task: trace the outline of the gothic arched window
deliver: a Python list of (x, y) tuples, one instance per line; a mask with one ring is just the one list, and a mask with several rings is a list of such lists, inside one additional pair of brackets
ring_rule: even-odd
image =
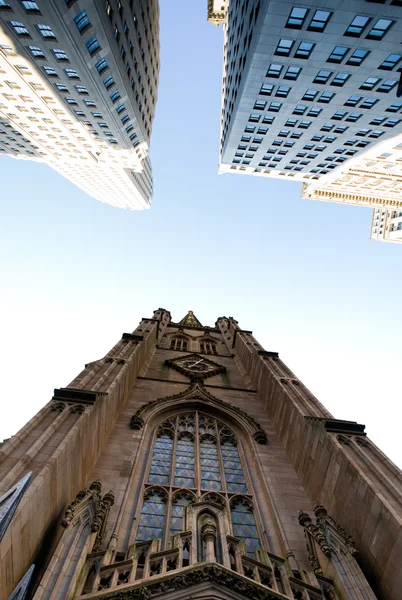
[(171, 537), (187, 530), (186, 515), (186, 507), (198, 499), (225, 507), (231, 514), (232, 530), (227, 532), (244, 543), (247, 553), (252, 555), (260, 543), (249, 487), (244, 473), (240, 449), (233, 431), (218, 419), (198, 411), (179, 414), (164, 421), (157, 430), (152, 453), (145, 479), (145, 493), (138, 526), (137, 541), (157, 539), (161, 540), (161, 549), (168, 548), (171, 543)]
[(182, 351), (186, 351), (188, 347), (188, 344), (187, 339), (181, 336), (174, 336), (176, 337), (171, 338), (170, 345), (170, 349), (175, 350)]

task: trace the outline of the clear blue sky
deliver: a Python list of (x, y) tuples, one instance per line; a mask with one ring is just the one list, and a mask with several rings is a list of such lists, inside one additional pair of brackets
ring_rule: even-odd
[(153, 205), (149, 211), (127, 212), (96, 201), (44, 165), (0, 157), (0, 212), (1, 317), (2, 413), (0, 439), (16, 432), (52, 395), (53, 388), (66, 386), (87, 363), (103, 356), (124, 331), (132, 331), (143, 316), (149, 317), (158, 306), (169, 309), (177, 321), (191, 308), (203, 324), (213, 325), (218, 315), (234, 316), (244, 329), (251, 329), (266, 349), (275, 350), (336, 417), (365, 423), (370, 436), (398, 465), (402, 465), (400, 444), (401, 402), (401, 352), (402, 246), (369, 241), (371, 211), (361, 208), (300, 199), (300, 184), (231, 174), (217, 176), (223, 33), (206, 22), (206, 0), (195, 2), (161, 0), (161, 78), (151, 149), (155, 186)]

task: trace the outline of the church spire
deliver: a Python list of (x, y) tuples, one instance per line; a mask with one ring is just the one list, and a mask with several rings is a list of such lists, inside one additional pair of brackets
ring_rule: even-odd
[(190, 310), (186, 315), (179, 323), (179, 325), (185, 326), (196, 327), (202, 327), (202, 325), (199, 320), (195, 317), (194, 313)]

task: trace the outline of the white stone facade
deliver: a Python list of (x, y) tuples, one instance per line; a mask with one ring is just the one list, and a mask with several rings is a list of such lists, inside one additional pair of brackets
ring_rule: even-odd
[(21, 159), (31, 159), (46, 163), (96, 199), (122, 208), (133, 209), (149, 208), (152, 196), (152, 174), (148, 153), (152, 123), (157, 95), (159, 63), (159, 8), (156, 0), (143, 6), (143, 2), (113, 1), (97, 3), (86, 0), (59, 2), (53, 1), (23, 2), (11, 1), (0, 4), (0, 152)]

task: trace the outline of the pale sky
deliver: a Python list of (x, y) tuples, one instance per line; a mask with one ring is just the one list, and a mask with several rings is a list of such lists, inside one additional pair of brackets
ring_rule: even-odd
[(402, 466), (400, 435), (402, 412), (400, 376), (401, 364), (402, 246), (369, 241), (370, 209), (300, 199), (300, 184), (231, 174), (217, 175), (223, 31), (206, 23), (206, 2), (161, 1), (161, 79), (151, 147), (155, 186), (153, 205), (148, 212), (127, 212), (96, 201), (44, 165), (0, 157), (0, 217), (1, 319), (2, 411), (0, 439), (11, 436), (51, 398), (54, 388), (65, 387), (90, 361), (100, 358), (117, 342), (123, 332), (132, 331), (143, 317), (151, 317), (154, 308), (168, 308), (177, 322), (190, 308), (204, 325), (214, 325), (217, 316), (234, 316), (244, 329), (251, 329), (265, 349), (278, 351), (282, 359), (336, 417), (365, 423), (368, 435), (397, 465)]

